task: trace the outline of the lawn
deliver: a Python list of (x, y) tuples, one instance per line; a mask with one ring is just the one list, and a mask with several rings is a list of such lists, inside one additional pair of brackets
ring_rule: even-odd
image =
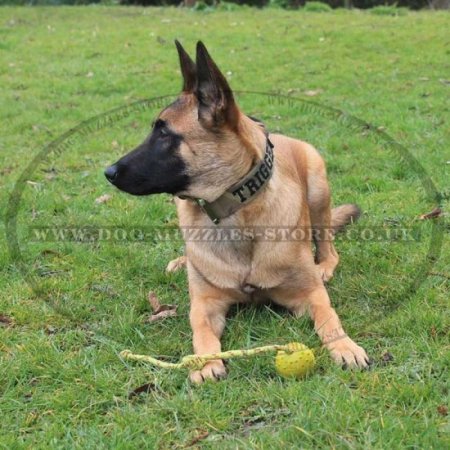
[[(210, 12), (97, 6), (57, 8), (0, 8), (0, 208), (0, 448), (214, 448), (449, 448), (450, 426), (448, 421), (449, 327), (449, 247), (448, 243), (449, 165), (450, 14), (413, 11), (397, 18), (356, 11), (323, 13), (244, 9)], [(357, 202), (365, 213), (353, 230), (371, 229), (376, 237), (337, 240), (342, 263), (328, 290), (349, 334), (368, 351), (374, 362), (370, 371), (352, 372), (335, 367), (327, 354), (317, 349), (317, 370), (304, 381), (285, 380), (276, 375), (270, 356), (231, 361), (227, 380), (193, 388), (184, 371), (164, 371), (122, 360), (118, 353), (126, 348), (175, 361), (191, 352), (186, 273), (164, 274), (166, 263), (183, 252), (182, 241), (157, 239), (154, 226), (174, 227), (176, 213), (170, 196), (135, 198), (114, 190), (103, 177), (103, 168), (142, 140), (165, 99), (135, 105), (138, 100), (176, 94), (181, 86), (173, 39), (178, 38), (190, 52), (201, 38), (229, 79), (245, 112), (263, 119), (269, 129), (307, 140), (320, 149), (328, 164), (334, 203)], [(270, 306), (235, 307), (227, 323), (222, 346), (227, 349), (300, 341), (316, 349), (320, 345), (310, 322)], [(151, 230), (146, 240), (114, 239), (104, 241), (38, 240), (33, 230), (43, 227), (114, 227), (110, 230)], [(153, 290), (164, 303), (178, 304), (178, 316), (150, 323), (147, 293)], [(418, 218), (440, 205), (445, 214), (429, 221)], [(128, 395), (144, 383), (152, 383), (149, 392)], [(49, 144), (81, 123), (68, 139)], [(127, 105), (126, 113), (102, 113)], [(408, 239), (397, 238), (397, 230), (407, 230)], [(104, 203), (95, 200), (106, 194), (112, 196)], [(281, 94), (268, 96), (249, 92)]]

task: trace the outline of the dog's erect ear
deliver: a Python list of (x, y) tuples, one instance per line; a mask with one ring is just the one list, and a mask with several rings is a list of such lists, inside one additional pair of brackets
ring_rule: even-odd
[(175, 40), (175, 42), (178, 52), (180, 64), (180, 68), (182, 73), (183, 79), (183, 86), (182, 90), (185, 92), (193, 92), (196, 85), (196, 66), (194, 62), (184, 49), (178, 40)]
[(209, 126), (215, 127), (227, 124), (235, 129), (238, 118), (238, 110), (231, 90), (225, 77), (220, 71), (212, 59), (203, 43), (199, 41), (197, 44), (196, 63), (197, 71), (197, 84), (195, 93), (199, 103), (199, 119), (204, 121)]

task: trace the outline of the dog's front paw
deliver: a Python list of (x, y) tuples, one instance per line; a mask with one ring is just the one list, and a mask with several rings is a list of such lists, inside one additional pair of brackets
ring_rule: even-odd
[(186, 266), (187, 259), (186, 256), (181, 256), (169, 262), (166, 268), (166, 272), (168, 273), (175, 272), (181, 269)]
[(368, 368), (370, 361), (364, 349), (356, 344), (353, 340), (348, 337), (345, 337), (325, 345), (329, 350), (334, 361), (339, 365), (350, 368)]
[(200, 370), (191, 371), (190, 376), (190, 380), (195, 384), (200, 384), (208, 380), (216, 381), (222, 379), (226, 377), (226, 369), (224, 364), (222, 360), (214, 360), (207, 362), (205, 366)]

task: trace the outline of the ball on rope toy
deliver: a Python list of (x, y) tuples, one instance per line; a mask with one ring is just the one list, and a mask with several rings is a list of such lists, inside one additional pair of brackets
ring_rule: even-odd
[(283, 350), (278, 351), (275, 358), (275, 365), (277, 373), (282, 376), (288, 378), (304, 378), (314, 369), (315, 363), (315, 357), (313, 351), (303, 344), (299, 343), (292, 343), (290, 344), (292, 351), (288, 352)]
[(142, 355), (134, 354), (129, 350), (124, 350), (119, 355), (125, 359), (145, 362), (161, 368), (182, 369), (198, 370), (202, 369), (209, 360), (222, 359), (230, 359), (240, 357), (248, 357), (276, 351), (275, 366), (277, 373), (282, 376), (288, 378), (304, 378), (314, 369), (315, 363), (315, 357), (313, 351), (305, 345), (297, 342), (284, 345), (273, 345), (244, 350), (233, 350), (211, 354), (199, 355), (190, 355), (183, 357), (179, 363), (173, 363), (162, 361), (147, 355)]

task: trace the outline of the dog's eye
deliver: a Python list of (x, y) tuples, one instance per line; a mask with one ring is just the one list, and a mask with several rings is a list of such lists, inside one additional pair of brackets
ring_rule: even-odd
[(158, 119), (153, 125), (155, 132), (157, 132), (160, 137), (166, 137), (170, 135), (168, 128), (167, 130), (167, 126), (166, 122), (160, 119)]

